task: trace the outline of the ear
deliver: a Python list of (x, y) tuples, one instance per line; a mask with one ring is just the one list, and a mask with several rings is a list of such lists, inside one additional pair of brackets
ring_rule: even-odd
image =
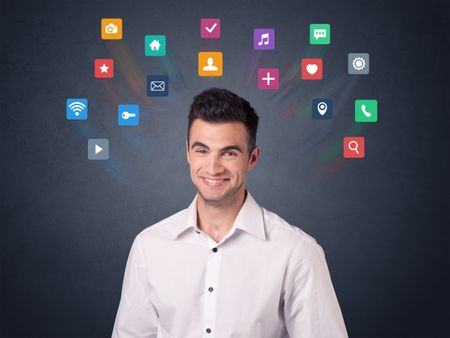
[(255, 167), (258, 160), (260, 156), (260, 148), (257, 146), (255, 146), (255, 147), (250, 155), (249, 161), (248, 164), (248, 170), (250, 171)]
[(187, 161), (190, 165), (189, 152), (189, 148), (188, 141), (186, 141), (186, 155)]

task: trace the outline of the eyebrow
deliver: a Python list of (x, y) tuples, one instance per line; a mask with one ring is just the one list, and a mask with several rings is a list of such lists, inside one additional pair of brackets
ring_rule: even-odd
[[(243, 153), (243, 152), (240, 146), (236, 145), (231, 145), (220, 149), (220, 151), (235, 150), (241, 152), (239, 153)], [(194, 142), (191, 147), (192, 150), (195, 147), (202, 147), (207, 149), (210, 150), (210, 149), (206, 144), (199, 142)]]

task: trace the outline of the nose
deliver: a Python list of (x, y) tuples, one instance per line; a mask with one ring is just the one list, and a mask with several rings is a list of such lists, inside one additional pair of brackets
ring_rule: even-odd
[(205, 168), (208, 174), (209, 175), (214, 176), (220, 174), (224, 171), (224, 169), (221, 163), (220, 158), (221, 157), (217, 156), (211, 155), (208, 159), (208, 161)]

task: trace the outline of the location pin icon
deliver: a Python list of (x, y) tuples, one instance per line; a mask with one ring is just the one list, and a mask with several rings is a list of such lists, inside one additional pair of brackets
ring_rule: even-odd
[(327, 111), (327, 107), (328, 108), (326, 103), (322, 101), (318, 103), (317, 108), (318, 112), (323, 116)]

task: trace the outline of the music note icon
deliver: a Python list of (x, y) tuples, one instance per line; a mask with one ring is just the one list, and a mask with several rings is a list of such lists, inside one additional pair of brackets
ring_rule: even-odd
[(273, 29), (254, 29), (254, 49), (257, 50), (273, 50), (275, 47), (275, 30)]
[(260, 46), (264, 44), (264, 45), (268, 45), (269, 43), (269, 33), (265, 33), (261, 35), (261, 41), (258, 42), (259, 47)]

